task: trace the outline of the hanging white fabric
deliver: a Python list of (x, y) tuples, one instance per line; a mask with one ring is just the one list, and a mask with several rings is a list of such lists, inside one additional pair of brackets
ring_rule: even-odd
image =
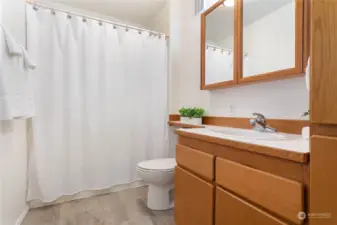
[(28, 48), (39, 66), (34, 72), (34, 82), (36, 105), (36, 116), (32, 122), (33, 137), (29, 161), (29, 183), (28, 200), (41, 200), (49, 203), (61, 196), (74, 194), (83, 190), (96, 190), (109, 188), (115, 185), (130, 183), (139, 179), (136, 172), (136, 164), (143, 160), (168, 157), (168, 145), (166, 140), (167, 100), (167, 45), (164, 37), (150, 36), (148, 32), (139, 33), (135, 30), (127, 30), (109, 24), (73, 16), (58, 12), (54, 15), (48, 10), (40, 9), (36, 11), (27, 6)]
[(219, 48), (209, 47), (206, 46), (205, 52), (206, 52), (205, 62), (206, 66), (206, 74), (205, 79), (206, 77), (205, 83), (208, 84), (212, 84), (220, 82), (229, 81), (233, 80), (233, 52), (224, 51)]
[(34, 116), (34, 103), (31, 80), (27, 73), (27, 69), (36, 69), (28, 66), (34, 62), (32, 62), (25, 50), (12, 36), (5, 26), (0, 23), (0, 121), (19, 119), (25, 119)]

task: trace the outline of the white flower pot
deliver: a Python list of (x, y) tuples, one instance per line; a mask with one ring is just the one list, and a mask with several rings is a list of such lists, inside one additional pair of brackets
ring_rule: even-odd
[(193, 118), (185, 117), (181, 117), (180, 120), (181, 123), (189, 124), (194, 125), (202, 125), (202, 118)]

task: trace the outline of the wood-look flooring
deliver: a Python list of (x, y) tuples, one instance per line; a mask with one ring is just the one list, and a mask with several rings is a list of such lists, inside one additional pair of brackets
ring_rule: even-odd
[(148, 209), (145, 202), (147, 191), (147, 187), (141, 187), (124, 191), (78, 200), (51, 206), (30, 210), (23, 222), (22, 225), (174, 225), (173, 210), (161, 211), (153, 211)]

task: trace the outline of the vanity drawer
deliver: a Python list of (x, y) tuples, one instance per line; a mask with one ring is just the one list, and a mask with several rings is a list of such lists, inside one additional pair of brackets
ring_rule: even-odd
[(230, 193), (219, 188), (217, 188), (216, 193), (216, 202), (215, 225), (288, 225), (288, 224), (269, 214), (237, 197)]
[(176, 147), (176, 158), (178, 165), (188, 169), (198, 175), (199, 175), (204, 178), (210, 180), (214, 180), (214, 156), (188, 147), (184, 146), (178, 144)]
[(297, 182), (280, 177), (261, 171), (227, 160), (219, 158), (216, 159), (216, 183), (227, 189), (252, 202), (257, 204), (270, 211), (275, 213), (280, 216), (297, 224), (302, 224), (303, 221), (299, 220), (298, 213), (304, 211), (304, 189), (302, 184)]

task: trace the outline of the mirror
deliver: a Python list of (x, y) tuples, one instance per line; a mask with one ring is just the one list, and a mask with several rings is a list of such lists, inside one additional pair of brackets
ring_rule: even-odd
[(293, 70), (296, 69), (296, 20), (296, 0), (243, 0), (242, 22), (243, 58), (242, 64), (243, 68), (241, 79), (252, 80), (254, 76), (264, 75), (264, 76), (279, 74), (283, 76), (289, 73), (297, 73)]
[(308, 43), (310, 43), (310, 9), (308, 1), (298, 0), (220, 0), (215, 3), (201, 15), (201, 90), (212, 90), (241, 84), (290, 78), (296, 76), (303, 75), (309, 53)]
[(202, 89), (206, 89), (223, 84), (235, 82), (234, 69), (234, 25), (234, 19), (235, 13), (234, 0), (227, 0), (225, 1), (219, 1), (216, 3), (202, 15), (202, 23), (204, 26), (202, 30), (202, 79)]

